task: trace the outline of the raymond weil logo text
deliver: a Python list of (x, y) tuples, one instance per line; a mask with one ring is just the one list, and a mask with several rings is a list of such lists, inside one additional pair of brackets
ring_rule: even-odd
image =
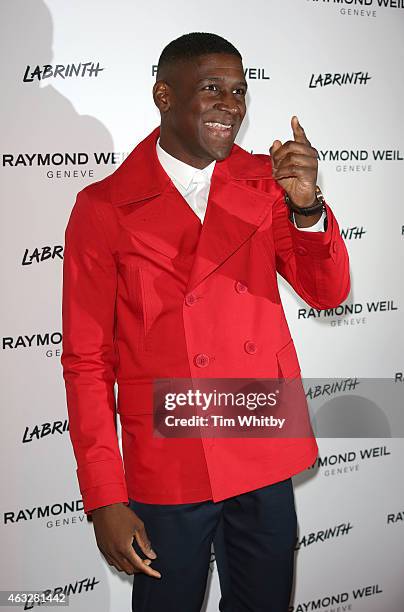
[(401, 149), (387, 148), (385, 149), (320, 149), (318, 152), (318, 160), (323, 163), (328, 163), (335, 164), (335, 170), (338, 172), (371, 172), (374, 164), (395, 163), (404, 161), (404, 153)]
[[(252, 66), (244, 68), (244, 74), (247, 80), (271, 80), (267, 70), (263, 67)], [(154, 78), (157, 73), (157, 65), (153, 64), (151, 68), (151, 73)]]
[(318, 457), (313, 465), (309, 469), (317, 469), (320, 476), (328, 477), (333, 476), (342, 476), (359, 471), (361, 465), (365, 462), (376, 460), (390, 456), (391, 452), (387, 446), (377, 446), (375, 447), (365, 448), (357, 450), (350, 450), (338, 453), (332, 453)]
[(340, 326), (366, 324), (368, 321), (368, 316), (384, 315), (388, 315), (399, 309), (397, 302), (392, 299), (382, 299), (384, 300), (361, 302), (356, 302), (346, 303), (331, 309), (320, 310), (313, 308), (299, 308), (297, 312), (297, 317), (299, 320), (320, 319), (327, 320), (331, 326), (335, 327)]
[(386, 523), (390, 525), (393, 524), (398, 524), (398, 523), (402, 525), (404, 524), (404, 510), (399, 511), (391, 513), (388, 513), (386, 519)]
[(300, 602), (288, 608), (290, 612), (331, 612), (335, 610), (335, 612), (352, 611), (355, 600), (362, 600), (383, 593), (382, 587), (378, 584), (356, 587), (349, 591), (338, 593), (317, 596), (311, 600), (304, 602)]
[(36, 152), (28, 153), (24, 152), (14, 153), (3, 153), (1, 156), (1, 166), (8, 169), (21, 168), (44, 168), (46, 171), (46, 177), (52, 179), (60, 178), (67, 179), (75, 178), (94, 177), (94, 169), (88, 166), (111, 166), (119, 165), (129, 154), (129, 152), (58, 152)]
[(33, 521), (44, 519), (51, 519), (54, 517), (63, 517), (63, 520), (72, 513), (83, 512), (83, 503), (81, 499), (75, 499), (77, 500), (61, 501), (51, 504), (44, 505), (31, 508), (21, 508), (14, 511), (7, 511), (3, 513), (3, 524), (8, 525)]
[(28, 335), (12, 336), (7, 337), (7, 336), (2, 337), (2, 350), (41, 347), (60, 345), (62, 341), (62, 334), (59, 332), (45, 332), (43, 333), (36, 333), (29, 336)]
[(44, 356), (48, 357), (60, 357), (62, 349), (61, 347), (62, 339), (62, 333), (55, 331), (53, 332), (34, 333), (30, 335), (8, 336), (2, 336), (2, 349), (5, 350), (13, 349), (13, 350), (45, 348)]
[(340, 15), (350, 17), (364, 17), (375, 18), (378, 16), (378, 12), (384, 9), (390, 10), (399, 9), (404, 9), (404, 0), (306, 0), (306, 2), (310, 2), (312, 6), (321, 7), (331, 7), (337, 10)]

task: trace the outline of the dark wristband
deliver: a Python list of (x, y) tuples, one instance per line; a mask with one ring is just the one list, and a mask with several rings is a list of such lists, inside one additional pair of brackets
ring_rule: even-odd
[(305, 207), (299, 207), (295, 205), (289, 197), (286, 191), (284, 195), (285, 202), (291, 211), (292, 210), (296, 214), (300, 214), (306, 216), (310, 216), (319, 212), (325, 210), (325, 205), (324, 198), (319, 187), (316, 185), (315, 200), (311, 206)]

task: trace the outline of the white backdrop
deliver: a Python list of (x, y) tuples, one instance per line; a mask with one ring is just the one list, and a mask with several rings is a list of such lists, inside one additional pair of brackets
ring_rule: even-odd
[[(159, 122), (152, 100), (153, 68), (164, 45), (187, 31), (213, 31), (231, 40), (242, 53), (249, 83), (248, 114), (237, 141), (248, 150), (265, 153), (275, 138), (290, 139), (290, 117), (296, 113), (320, 156), (320, 184), (339, 221), (350, 254), (353, 283), (346, 310), (316, 314), (283, 285), (282, 297), (305, 377), (375, 377), (401, 381), (404, 372), (402, 257), (404, 229), (402, 184), (404, 155), (403, 120), (404, 0), (254, 0), (247, 4), (226, 0), (152, 2), (93, 0), (0, 0), (1, 48), (1, 246), (2, 278), (1, 325), (2, 347), (1, 423), (3, 458), (0, 466), (2, 561), (0, 589), (69, 589), (71, 612), (130, 610), (131, 579), (110, 569), (96, 547), (92, 526), (83, 513), (70, 443), (61, 366), (61, 279), (64, 231), (77, 191), (110, 173), (131, 149)], [(377, 439), (319, 439), (320, 459), (313, 468), (294, 478), (299, 521), (293, 611), (403, 612), (404, 608), (403, 555), (404, 533), (403, 438)], [(219, 592), (215, 566), (213, 562), (205, 609), (216, 611)]]

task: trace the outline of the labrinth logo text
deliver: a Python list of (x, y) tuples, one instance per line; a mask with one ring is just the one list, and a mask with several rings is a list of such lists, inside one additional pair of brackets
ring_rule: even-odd
[(34, 438), (38, 440), (50, 435), (57, 433), (62, 434), (69, 431), (69, 423), (67, 419), (63, 421), (55, 421), (51, 423), (47, 422), (40, 425), (36, 425), (32, 428), (26, 427), (23, 435), (22, 442), (25, 443), (31, 442)]
[(105, 69), (101, 68), (99, 62), (84, 62), (86, 63), (70, 64), (65, 65), (59, 64), (53, 66), (48, 64), (41, 66), (37, 65), (33, 69), (29, 64), (26, 68), (23, 78), (23, 82), (32, 82), (36, 80), (40, 81), (49, 78), (63, 78), (61, 79), (76, 77), (98, 77), (99, 73)]
[(63, 250), (64, 250), (62, 245), (56, 245), (52, 247), (50, 246), (44, 246), (40, 248), (35, 248), (30, 254), (29, 249), (25, 249), (24, 255), (22, 261), (22, 266), (31, 265), (33, 262), (38, 263), (51, 259), (59, 258), (59, 259), (63, 260)]
[(303, 547), (306, 547), (319, 542), (324, 542), (327, 540), (336, 538), (340, 536), (347, 535), (353, 527), (349, 522), (347, 523), (343, 523), (336, 526), (315, 532), (309, 533), (308, 535), (304, 535), (301, 539), (297, 539), (295, 550), (298, 550)]
[(317, 74), (319, 75), (312, 74), (310, 79), (309, 88), (322, 87), (332, 85), (366, 85), (371, 78), (368, 72), (355, 72), (351, 73), (331, 73)]
[[(93, 578), (86, 578), (81, 580), (77, 580), (73, 583), (69, 583), (62, 587), (55, 587), (51, 589), (47, 589), (41, 593), (45, 602), (47, 597), (54, 601), (55, 606), (57, 602), (57, 596), (65, 595), (66, 596), (81, 594), (86, 592), (93, 591), (95, 586), (101, 582)], [(23, 610), (30, 610), (36, 605), (40, 606), (41, 603), (30, 602), (25, 604)]]
[(314, 399), (319, 397), (332, 396), (338, 393), (345, 393), (350, 392), (356, 389), (360, 382), (357, 378), (349, 378), (345, 379), (336, 380), (332, 383), (328, 383), (316, 385), (312, 385), (305, 390), (306, 397), (310, 399)]
[(354, 226), (352, 227), (346, 228), (342, 228), (341, 231), (341, 235), (343, 239), (348, 240), (356, 239), (360, 239), (367, 233), (366, 230), (364, 230), (363, 226), (359, 227), (358, 226)]

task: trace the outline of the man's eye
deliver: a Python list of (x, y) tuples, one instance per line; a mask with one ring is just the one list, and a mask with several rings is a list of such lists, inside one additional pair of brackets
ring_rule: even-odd
[(246, 91), (242, 88), (238, 88), (233, 92), (239, 95), (245, 96), (246, 95)]
[(204, 89), (206, 89), (212, 91), (216, 91), (217, 89), (217, 85), (213, 84), (209, 84), (204, 87)]

